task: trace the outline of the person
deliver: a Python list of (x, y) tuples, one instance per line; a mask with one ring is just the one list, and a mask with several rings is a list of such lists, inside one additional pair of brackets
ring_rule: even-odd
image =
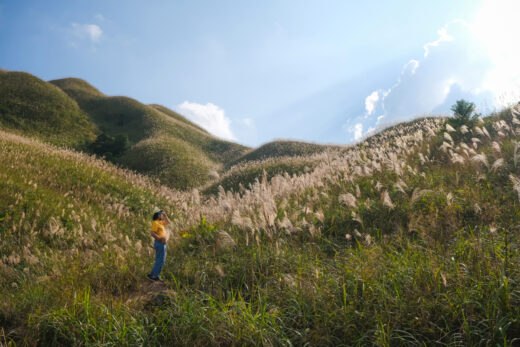
[(151, 230), (150, 232), (152, 237), (154, 238), (154, 246), (156, 253), (155, 259), (155, 263), (151, 271), (147, 276), (148, 279), (154, 282), (157, 281), (163, 281), (159, 276), (160, 273), (164, 265), (166, 258), (166, 251), (167, 235), (164, 227), (171, 223), (168, 217), (163, 211), (159, 210), (153, 214), (153, 220)]

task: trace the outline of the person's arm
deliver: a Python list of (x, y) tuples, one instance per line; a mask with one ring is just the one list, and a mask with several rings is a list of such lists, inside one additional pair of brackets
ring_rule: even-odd
[(151, 236), (156, 240), (159, 241), (161, 241), (161, 237), (160, 239), (159, 237), (156, 233), (155, 231), (150, 231)]
[(161, 238), (155, 233), (157, 232), (151, 231), (150, 232), (151, 236), (156, 240), (164, 244), (166, 244), (166, 238)]
[(163, 212), (164, 218), (164, 224), (166, 227), (169, 223), (170, 225), (170, 221), (167, 215)]

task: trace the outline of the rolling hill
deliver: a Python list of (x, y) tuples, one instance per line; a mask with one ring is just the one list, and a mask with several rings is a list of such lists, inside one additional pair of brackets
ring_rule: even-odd
[(120, 149), (120, 153), (112, 153), (108, 150), (95, 153), (117, 164), (157, 178), (163, 183), (178, 189), (186, 189), (201, 185), (217, 175), (216, 173), (243, 154), (249, 148), (216, 138), (175, 112), (159, 105), (146, 105), (127, 97), (105, 95), (85, 81), (75, 78), (70, 78), (45, 82), (27, 73), (1, 71), (0, 76), (0, 128), (16, 132), (22, 135), (32, 136), (57, 145), (69, 147), (89, 152), (94, 148), (103, 149), (103, 143), (99, 144), (98, 136), (103, 135), (102, 139), (128, 139), (128, 143)]
[(77, 148), (83, 148), (95, 139), (97, 129), (80, 107), (60, 89), (27, 73), (0, 71), (0, 127), (41, 138), (54, 144)]
[(130, 98), (114, 96), (110, 97), (102, 94), (86, 82), (78, 79), (68, 78), (49, 82), (59, 87), (72, 98), (76, 101), (90, 118), (102, 131), (110, 136), (127, 135), (130, 142), (130, 148), (120, 157), (113, 160), (127, 167), (158, 178), (164, 183), (172, 187), (183, 189), (194, 187), (203, 184), (211, 178), (210, 173), (218, 171), (229, 162), (240, 156), (247, 148), (240, 145), (218, 139), (186, 119), (177, 113), (159, 105), (144, 105)]
[[(340, 147), (292, 141), (276, 141), (254, 149), (217, 138), (179, 114), (161, 105), (146, 105), (128, 97), (118, 96), (107, 96), (85, 81), (77, 78), (67, 78), (45, 82), (27, 73), (2, 71), (0, 75), (2, 79), (0, 94), (0, 128), (35, 137), (54, 144), (94, 153), (122, 166), (159, 179), (162, 183), (177, 189), (187, 189), (208, 184), (214, 188), (205, 191), (214, 193), (220, 184), (227, 188), (236, 187), (229, 178), (237, 175), (237, 170), (228, 172), (232, 166), (247, 167), (247, 173), (241, 172), (246, 185), (261, 177), (266, 168), (269, 178), (278, 173), (288, 171), (293, 174), (313, 165), (308, 159), (301, 165), (292, 165), (293, 171), (287, 165), (274, 163), (282, 158), (299, 156), (306, 157)], [(104, 149), (99, 137), (113, 141), (119, 137), (129, 142), (116, 153), (111, 153), (112, 149)], [(221, 180), (218, 176), (227, 176)], [(266, 167), (265, 160), (270, 161)]]

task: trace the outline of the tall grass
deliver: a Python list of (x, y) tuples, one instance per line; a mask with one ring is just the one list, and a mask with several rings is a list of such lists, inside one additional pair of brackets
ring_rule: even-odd
[[(264, 175), (237, 193), (220, 188), (216, 195), (173, 191), (144, 178), (85, 155), (58, 149), (2, 132), (0, 141), (2, 156), (0, 193), (7, 197), (0, 207), (5, 219), (0, 222), (1, 244), (0, 293), (7, 299), (0, 304), (1, 338), (23, 344), (222, 345), (515, 345), (520, 337), (519, 246), (518, 145), (519, 122), (516, 109), (494, 114), (473, 127), (448, 127), (445, 119), (429, 118), (395, 126), (338, 153), (327, 152), (315, 158), (315, 167), (293, 175)], [(168, 255), (163, 275), (170, 290), (148, 296), (135, 296), (147, 288), (143, 279), (154, 257), (147, 237), (148, 216), (156, 205), (171, 213), (174, 232), (168, 246)], [(20, 165), (9, 164), (14, 157), (20, 158)], [(233, 239), (223, 247), (222, 237)]]

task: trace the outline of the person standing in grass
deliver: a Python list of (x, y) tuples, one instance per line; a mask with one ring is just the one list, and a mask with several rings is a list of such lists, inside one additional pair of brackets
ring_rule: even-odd
[(164, 265), (166, 257), (166, 249), (167, 237), (166, 232), (164, 227), (171, 223), (168, 217), (163, 211), (159, 210), (153, 214), (153, 220), (151, 230), (150, 232), (155, 241), (154, 242), (154, 246), (156, 253), (154, 266), (151, 271), (147, 276), (148, 279), (152, 281), (162, 281), (159, 275)]

